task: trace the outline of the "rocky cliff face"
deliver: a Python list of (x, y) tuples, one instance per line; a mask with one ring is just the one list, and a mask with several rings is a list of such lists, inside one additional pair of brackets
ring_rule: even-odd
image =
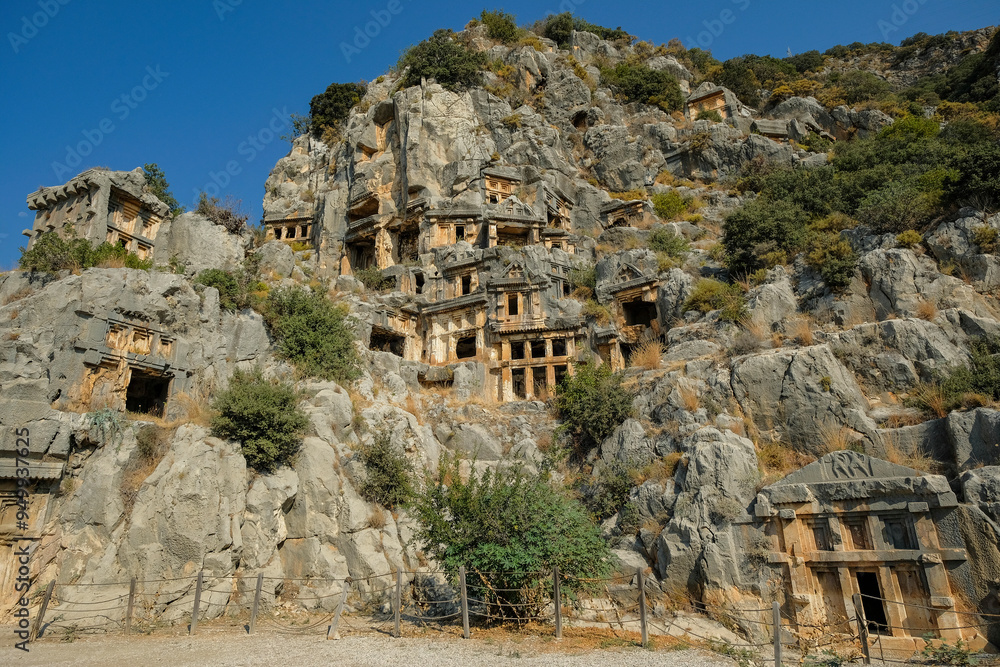
[[(432, 82), (400, 90), (392, 73), (372, 85), (336, 138), (299, 137), (265, 182), (265, 221), (309, 220), (315, 229), (306, 250), (276, 241), (256, 248), (192, 213), (175, 219), (161, 231), (156, 260), (184, 265), (188, 275), (101, 268), (48, 280), (16, 271), (0, 276), (0, 422), (4, 455), (14, 450), (12, 428), (30, 428), (33, 457), (59, 468), (52, 478), (37, 481), (32, 577), (77, 582), (170, 579), (205, 569), (211, 581), (235, 575), (314, 578), (317, 597), (329, 593), (322, 580), (420, 568), (409, 517), (383, 511), (360, 498), (357, 446), (373, 437), (365, 424), (387, 429), (417, 465), (434, 466), (443, 451), (455, 452), (482, 467), (513, 459), (534, 467), (544, 463), (556, 424), (538, 387), (519, 390), (488, 379), (507, 360), (481, 349), (472, 359), (441, 357), (393, 319), (482, 293), (480, 332), (494, 325), (502, 299), (487, 286), (513, 278), (544, 287), (537, 303), (540, 330), (572, 330), (573, 362), (591, 355), (624, 370), (636, 410), (583, 464), (583, 474), (599, 478), (600, 463), (651, 468), (604, 530), (625, 563), (650, 565), (664, 589), (685, 588), (700, 597), (774, 598), (775, 560), (743, 558), (765, 550), (766, 486), (795, 466), (843, 449), (901, 461), (933, 463), (949, 474), (927, 484), (962, 501), (967, 535), (998, 535), (1000, 412), (988, 405), (929, 420), (901, 400), (921, 382), (969, 359), (970, 337), (1000, 334), (998, 257), (975, 245), (974, 228), (1000, 229), (1000, 217), (969, 208), (927, 231), (926, 246), (899, 247), (893, 235), (846, 232), (860, 261), (848, 289), (834, 294), (802, 261), (772, 270), (746, 293), (748, 308), (741, 324), (683, 307), (699, 279), (725, 273), (712, 252), (724, 216), (744, 199), (715, 180), (753, 158), (806, 166), (825, 163), (827, 157), (751, 132), (745, 120), (693, 122), (649, 106), (620, 104), (598, 81), (597, 61), (613, 64), (635, 54), (630, 48), (576, 32), (570, 49), (496, 46), (478, 32), (472, 37), (506, 75), (488, 73), (485, 87), (455, 94)], [(197, 408), (227, 383), (234, 367), (260, 365), (272, 376), (292, 377), (292, 370), (278, 358), (259, 314), (221, 311), (217, 289), (192, 285), (191, 274), (206, 268), (236, 268), (248, 253), (257, 254), (268, 286), (309, 283), (351, 307), (366, 366), (354, 387), (302, 381), (310, 427), (294, 465), (265, 476), (249, 472), (237, 444), (212, 438)], [(136, 473), (141, 425), (101, 429), (92, 417), (99, 409), (128, 407), (127, 370), (141, 356), (141, 368), (173, 377), (167, 416), (172, 430), (153, 469)], [(570, 205), (562, 236), (504, 247), (455, 238), (435, 242), (436, 217), (496, 218), (525, 211), (544, 220), (554, 192)], [(826, 111), (813, 100), (792, 97), (770, 115), (812, 123), (834, 135), (849, 129), (873, 132), (891, 120), (878, 112)], [(662, 224), (643, 202), (625, 224), (615, 223), (616, 191), (643, 190), (648, 194), (679, 193), (704, 204), (695, 217)], [(569, 271), (594, 267), (594, 300), (617, 319), (604, 321), (575, 297)], [(691, 249), (668, 267), (646, 245), (661, 228), (686, 238)], [(167, 581), (152, 586), (164, 617), (179, 618), (194, 591)], [(662, 354), (645, 366), (626, 364), (635, 327), (663, 342)], [(617, 295), (628, 289), (641, 290), (655, 312), (637, 325)], [(487, 168), (516, 185), (503, 210), (488, 199)], [(396, 288), (373, 293), (352, 276), (375, 264)], [(373, 342), (388, 331), (406, 340), (394, 355)], [(660, 56), (646, 64), (692, 78), (675, 60)], [(997, 550), (978, 550), (983, 572), (998, 571)], [(989, 574), (975, 574), (968, 589), (988, 595)], [(228, 593), (216, 593), (207, 613), (223, 614)], [(479, 267), (466, 295), (460, 266)], [(127, 348), (146, 336), (163, 348)], [(131, 343), (116, 347), (116, 332), (128, 330)]]

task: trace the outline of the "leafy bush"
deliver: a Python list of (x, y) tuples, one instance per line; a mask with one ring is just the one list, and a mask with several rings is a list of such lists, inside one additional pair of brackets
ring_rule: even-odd
[(308, 292), (300, 288), (282, 288), (271, 293), (264, 305), (264, 317), (277, 340), (279, 352), (294, 364), (298, 370), (304, 374), (338, 382), (347, 382), (356, 378), (360, 373), (358, 354), (354, 344), (355, 336), (347, 324), (347, 307), (334, 304), (321, 294)]
[(659, 228), (652, 233), (649, 240), (649, 248), (654, 251), (659, 253), (663, 253), (670, 257), (674, 258), (679, 257), (690, 250), (690, 245), (684, 237), (674, 233), (664, 228)]
[(597, 35), (602, 39), (609, 40), (632, 40), (632, 36), (619, 27), (612, 29), (590, 23), (579, 17), (574, 17), (569, 11), (548, 17), (542, 25), (542, 35), (556, 42), (562, 49), (569, 45), (573, 31), (590, 32)]
[(906, 230), (896, 236), (897, 246), (905, 248), (911, 248), (916, 245), (922, 243), (923, 239), (922, 235), (914, 230)]
[(20, 248), (22, 254), (19, 260), (19, 268), (26, 271), (54, 274), (62, 270), (83, 270), (104, 264), (110, 264), (129, 269), (149, 270), (152, 266), (152, 259), (141, 260), (137, 255), (130, 253), (122, 246), (103, 243), (95, 247), (86, 240), (73, 237), (64, 239), (57, 231), (43, 233), (37, 238), (31, 249)]
[(481, 82), (481, 71), (487, 64), (486, 54), (469, 50), (458, 41), (454, 32), (446, 29), (439, 29), (428, 39), (408, 49), (399, 61), (397, 68), (401, 71), (405, 68), (409, 68), (401, 85), (406, 87), (419, 85), (424, 78), (434, 80), (448, 90), (457, 91), (476, 86)]
[(260, 368), (249, 371), (235, 370), (228, 389), (220, 393), (213, 403), (213, 407), (218, 413), (211, 421), (212, 432), (218, 437), (235, 439), (240, 442), (249, 467), (262, 473), (273, 472), (277, 467), (289, 463), (291, 458), (299, 449), (301, 442), (300, 434), (308, 423), (308, 418), (297, 406), (298, 396), (290, 385), (265, 379)]
[(714, 109), (703, 109), (696, 115), (696, 120), (706, 120), (718, 123), (724, 121), (718, 110)]
[(235, 198), (231, 195), (227, 195), (226, 199), (221, 201), (216, 197), (210, 197), (202, 191), (196, 211), (214, 223), (225, 228), (229, 232), (233, 234), (240, 234), (246, 226), (249, 215), (242, 207), (242, 200)]
[(478, 586), (490, 614), (503, 618), (529, 618), (536, 615), (551, 597), (552, 584), (551, 573), (555, 566), (566, 576), (562, 584), (571, 593), (586, 588), (580, 579), (605, 577), (612, 569), (611, 555), (597, 528), (590, 520), (580, 503), (555, 490), (543, 477), (529, 474), (521, 469), (505, 467), (478, 473), (474, 470), (465, 479), (457, 459), (442, 459), (435, 474), (427, 476), (424, 492), (418, 495), (412, 506), (418, 525), (415, 538), (454, 580), (461, 566), (466, 567), (469, 579)]
[(686, 212), (692, 200), (688, 197), (683, 197), (677, 192), (672, 190), (665, 193), (660, 193), (654, 194), (651, 198), (654, 208), (655, 213), (661, 218), (665, 220), (670, 220), (675, 218)]
[(864, 101), (883, 98), (892, 90), (889, 83), (871, 72), (862, 70), (851, 70), (840, 76), (836, 83), (844, 90), (844, 97), (848, 104), (856, 104)]
[(335, 128), (348, 118), (352, 108), (359, 103), (367, 91), (366, 85), (362, 83), (331, 83), (324, 92), (313, 97), (310, 103), (310, 123), (313, 133), (321, 134), (325, 127)]
[(695, 310), (704, 313), (720, 310), (720, 319), (733, 322), (739, 322), (746, 314), (746, 303), (744, 295), (739, 287), (709, 278), (704, 278), (699, 280), (691, 294), (682, 307), (684, 312)]
[(488, 38), (497, 40), (505, 44), (510, 44), (518, 40), (521, 32), (516, 23), (516, 16), (505, 12), (502, 10), (483, 10), (480, 16), (480, 20), (487, 28)]
[(598, 462), (594, 468), (594, 474), (590, 481), (581, 486), (580, 491), (585, 505), (596, 521), (600, 522), (614, 515), (627, 503), (631, 489), (635, 486), (633, 479), (633, 467), (621, 461), (615, 460), (610, 463)]
[(996, 228), (984, 225), (973, 228), (972, 240), (979, 248), (982, 253), (996, 253), (1000, 245), (1000, 233)]
[(683, 99), (677, 79), (668, 72), (653, 70), (643, 65), (622, 62), (613, 68), (601, 68), (602, 82), (613, 90), (617, 97), (629, 103), (633, 102), (658, 106), (669, 112), (682, 109)]
[(823, 65), (824, 59), (818, 50), (812, 50), (783, 59), (793, 66), (797, 72), (802, 73), (817, 69)]
[(926, 643), (919, 656), (930, 660), (932, 664), (964, 667), (977, 665), (978, 661), (973, 657), (975, 653), (968, 644), (960, 639), (951, 644), (944, 640), (939, 640), (935, 644), (936, 637), (931, 633), (926, 633), (923, 638)]
[(172, 194), (164, 173), (156, 163), (148, 163), (143, 166), (143, 170), (148, 190), (152, 194), (169, 207), (173, 215), (178, 215), (184, 211), (184, 207), (180, 206), (175, 198)]
[(592, 265), (572, 269), (569, 274), (569, 279), (574, 288), (584, 287), (593, 291), (596, 287), (596, 268)]
[(406, 504), (412, 498), (414, 491), (412, 477), (413, 467), (400, 447), (394, 446), (389, 431), (382, 431), (376, 434), (371, 444), (361, 446), (359, 453), (366, 472), (366, 476), (359, 489), (361, 495), (367, 499), (390, 509)]
[(929, 196), (914, 181), (893, 181), (870, 193), (861, 203), (856, 213), (858, 219), (879, 233), (890, 233), (901, 232), (919, 225), (929, 219), (934, 210), (934, 205)]
[(635, 396), (622, 386), (623, 375), (611, 372), (609, 364), (597, 366), (590, 360), (576, 366), (574, 375), (567, 375), (557, 387), (555, 404), (563, 424), (560, 428), (570, 433), (579, 452), (583, 452), (592, 447), (598, 446), (622, 423), (633, 414), (632, 400)]
[(809, 215), (799, 206), (785, 200), (772, 201), (765, 198), (759, 198), (728, 214), (724, 222), (724, 243), (729, 259), (729, 269), (736, 274), (751, 273), (760, 268), (767, 268), (787, 261), (787, 254), (797, 248), (804, 238)]
[(383, 291), (394, 288), (396, 284), (395, 279), (384, 276), (382, 270), (375, 266), (371, 266), (355, 272), (355, 277), (364, 284), (367, 289), (375, 291)]

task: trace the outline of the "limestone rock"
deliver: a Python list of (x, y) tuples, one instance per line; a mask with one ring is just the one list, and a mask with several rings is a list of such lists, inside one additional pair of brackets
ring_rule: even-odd
[(205, 269), (214, 269), (235, 270), (243, 260), (246, 247), (246, 238), (231, 233), (196, 212), (187, 212), (163, 224), (160, 235), (164, 239), (155, 246), (154, 262), (165, 265), (174, 262), (184, 266), (187, 275), (195, 275)]

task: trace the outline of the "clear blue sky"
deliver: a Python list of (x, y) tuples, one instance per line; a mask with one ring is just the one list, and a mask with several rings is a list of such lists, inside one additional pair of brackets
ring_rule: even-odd
[[(272, 2), (261, 0), (174, 0), (167, 2), (124, 0), (2, 0), (0, 7), (0, 125), (4, 133), (0, 171), (0, 270), (14, 267), (32, 216), (25, 203), (26, 195), (41, 185), (58, 185), (89, 166), (127, 170), (152, 161), (163, 167), (176, 197), (187, 206), (232, 163), (239, 172), (221, 191), (242, 198), (254, 223), (260, 216), (264, 180), (275, 162), (289, 147), (274, 135), (289, 113), (308, 113), (308, 100), (331, 83), (375, 78), (397, 61), (400, 51), (441, 27), (459, 29), (480, 10), (478, 5), (445, 1), (375, 0), (350, 4), (315, 0)], [(785, 0), (715, 0), (654, 2), (583, 0), (515, 1), (502, 3), (523, 24), (568, 9), (594, 23), (621, 28), (657, 44), (678, 36), (688, 47), (702, 43), (720, 60), (746, 53), (782, 55), (857, 41), (898, 41), (914, 33), (972, 29), (1000, 23), (997, 0), (844, 0), (836, 4)], [(366, 27), (373, 36), (349, 54), (344, 51)], [(86, 157), (67, 151), (81, 145)]]

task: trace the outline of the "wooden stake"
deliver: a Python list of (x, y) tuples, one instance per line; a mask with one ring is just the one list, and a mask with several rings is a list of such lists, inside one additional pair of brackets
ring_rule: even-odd
[(339, 622), (342, 613), (345, 606), (349, 590), (349, 585), (352, 580), (348, 575), (344, 582), (341, 598), (335, 611), (333, 619), (327, 635), (327, 640), (334, 639), (339, 640), (340, 638), (338, 630)]
[(459, 574), (460, 582), (460, 591), (461, 607), (463, 627), (463, 636), (466, 640), (470, 638), (469, 613), (468, 605), (466, 579), (466, 572), (464, 566), (460, 566)]
[(189, 635), (195, 635), (197, 628), (198, 618), (204, 571), (203, 570), (199, 570), (197, 578), (193, 609), (191, 622), (189, 628)]
[(30, 642), (36, 639), (40, 631), (43, 621), (54, 587), (55, 582), (53, 580), (48, 583), (38, 617), (36, 618), (29, 635), (28, 641)]
[(647, 646), (649, 640), (648, 636), (647, 621), (647, 612), (644, 585), (644, 576), (642, 568), (637, 568), (637, 579), (639, 598), (640, 628), (641, 630), (641, 644), (643, 647)]
[(861, 642), (861, 646), (864, 658), (864, 664), (871, 664), (870, 647), (869, 648), (867, 623), (864, 615), (862, 602), (860, 594), (853, 594), (852, 599), (856, 613), (856, 618), (858, 625), (859, 637)]
[(781, 667), (782, 654), (781, 633), (781, 625), (780, 606), (777, 601), (773, 601), (772, 606), (773, 639), (775, 667)]
[(401, 637), (401, 600), (402, 574), (401, 570), (397, 570), (396, 577), (396, 582), (394, 608), (394, 636), (397, 638)]
[(263, 582), (263, 572), (259, 572), (257, 578), (255, 592), (248, 630), (248, 634), (254, 634)]
[(562, 633), (561, 598), (559, 572), (557, 565), (553, 570), (553, 597), (555, 605), (555, 635), (556, 639), (562, 639)]
[(132, 577), (130, 583), (130, 587), (125, 622), (125, 634), (126, 636), (130, 635), (134, 606), (135, 593), (137, 582), (136, 577)]

